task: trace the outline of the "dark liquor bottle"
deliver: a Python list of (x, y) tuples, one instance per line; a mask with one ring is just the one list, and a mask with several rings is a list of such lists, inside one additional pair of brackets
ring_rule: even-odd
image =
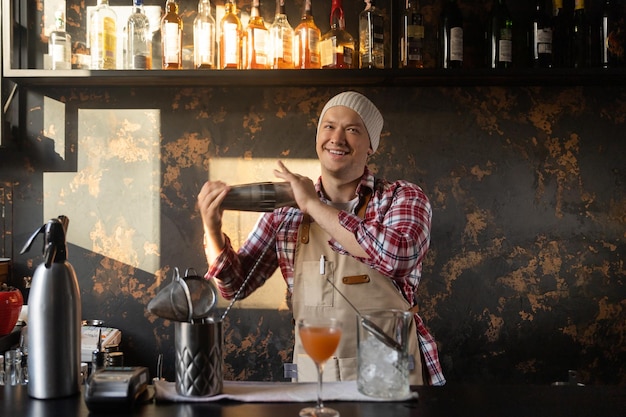
[(529, 34), (529, 41), (531, 65), (536, 68), (548, 68), (552, 67), (552, 44), (553, 36), (551, 18), (547, 13), (545, 7), (545, 0), (536, 0), (533, 12), (531, 16), (531, 22)]
[(575, 0), (575, 7), (572, 30), (573, 36), (573, 66), (576, 68), (585, 68), (590, 66), (590, 47), (591, 37), (590, 26), (587, 17), (584, 0)]
[(570, 3), (563, 0), (553, 0), (553, 43), (552, 47), (553, 55), (553, 66), (562, 68), (573, 67), (572, 49), (573, 35), (572, 31), (573, 25), (573, 10), (569, 7)]
[(615, 0), (605, 0), (602, 11), (600, 40), (601, 44), (600, 48), (601, 52), (600, 60), (601, 66), (605, 68), (612, 67), (623, 67), (626, 61), (624, 50), (626, 46), (626, 29), (624, 25), (624, 17), (620, 8), (621, 4)]
[(438, 35), (439, 47), (439, 66), (442, 68), (461, 68), (463, 63), (463, 17), (455, 0), (447, 0), (443, 8), (440, 20)]
[(401, 17), (401, 21), (399, 45), (399, 64), (400, 68), (424, 68), (423, 55), (423, 42), (425, 31), (423, 21), (423, 16), (418, 10), (417, 0), (406, 0), (405, 9)]
[(513, 20), (504, 0), (494, 0), (487, 24), (486, 39), (486, 63), (489, 68), (508, 68), (512, 66), (513, 60)]

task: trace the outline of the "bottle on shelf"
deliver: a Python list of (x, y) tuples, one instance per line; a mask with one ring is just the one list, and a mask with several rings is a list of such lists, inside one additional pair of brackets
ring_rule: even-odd
[(399, 40), (399, 68), (424, 68), (423, 51), (423, 43), (425, 31), (423, 21), (423, 15), (419, 12), (417, 0), (406, 0), (404, 10), (401, 17), (401, 22)]
[(463, 64), (464, 33), (463, 24), (463, 16), (457, 4), (456, 0), (445, 0), (446, 2), (442, 10), (440, 18), (438, 34), (439, 52), (439, 67), (444, 69), (453, 68), (461, 68)]
[(512, 66), (513, 62), (513, 20), (508, 8), (504, 0), (494, 0), (490, 14), (488, 18), (486, 36), (486, 63), (488, 68), (496, 69), (497, 68), (508, 68)]
[(552, 48), (553, 32), (551, 19), (545, 8), (545, 0), (535, 0), (533, 12), (531, 16), (529, 34), (529, 44), (531, 65), (536, 68), (548, 68), (552, 67), (553, 52)]
[(252, 0), (251, 11), (249, 21), (244, 33), (242, 42), (244, 46), (242, 50), (244, 54), (242, 67), (246, 69), (269, 69), (270, 65), (268, 53), (269, 39), (269, 31), (266, 26), (263, 18), (260, 13), (260, 0)]
[(571, 32), (573, 27), (573, 10), (569, 7), (564, 7), (570, 5), (569, 0), (567, 3), (563, 0), (553, 0), (553, 40), (552, 44), (553, 58), (553, 67), (565, 68), (573, 66), (572, 49), (573, 32)]
[(51, 61), (51, 70), (67, 70), (71, 69), (71, 36), (66, 32), (64, 12), (60, 10), (55, 13), (55, 30), (50, 33), (48, 41), (48, 51)]
[(294, 69), (294, 64), (293, 50), (294, 44), (294, 31), (287, 18), (285, 7), (285, 0), (276, 0), (276, 11), (274, 20), (269, 29), (270, 37), (270, 67), (274, 69)]
[(219, 65), (221, 69), (242, 69), (242, 25), (237, 13), (237, 9), (234, 0), (226, 0), (225, 5), (225, 11), (220, 23), (220, 40), (219, 44), (220, 56), (220, 61)]
[(366, 5), (364, 10), (359, 13), (359, 68), (371, 68), (384, 69), (388, 62), (388, 58), (385, 52), (385, 19), (380, 9), (376, 7), (375, 0), (365, 0)]
[(91, 69), (117, 69), (116, 57), (117, 53), (117, 16), (109, 4), (108, 0), (98, 0), (98, 5), (91, 15), (90, 26), (90, 33)]
[(165, 8), (165, 13), (161, 20), (162, 65), (162, 69), (169, 70), (173, 70), (182, 69), (183, 41), (183, 22), (178, 13), (178, 3), (174, 0), (167, 0)]
[(315, 23), (312, 11), (312, 0), (304, 0), (304, 4), (303, 8), (302, 17), (300, 22), (294, 31), (294, 50), (295, 54), (294, 59), (295, 63), (294, 65), (296, 69), (321, 69), (320, 48), (321, 31)]
[(625, 50), (626, 46), (624, 20), (623, 12), (621, 9), (621, 3), (611, 0), (605, 0), (602, 9), (600, 27), (600, 63), (603, 68), (616, 67), (623, 67), (626, 63), (626, 59)]
[(344, 69), (357, 68), (355, 42), (353, 36), (346, 31), (345, 24), (344, 13), (341, 0), (332, 0), (330, 19), (330, 30), (322, 36), (320, 44), (321, 58), (321, 64), (322, 68), (342, 68)]
[(152, 34), (149, 20), (145, 13), (143, 5), (143, 0), (133, 0), (134, 9), (128, 19), (126, 29), (127, 42), (126, 53), (126, 69), (152, 69)]
[(574, 14), (573, 18), (572, 31), (573, 37), (572, 48), (573, 68), (585, 68), (591, 66), (590, 57), (591, 29), (587, 17), (584, 0), (575, 0)]
[(194, 21), (193, 30), (194, 64), (194, 69), (211, 69), (215, 68), (215, 44), (216, 31), (215, 20), (211, 14), (210, 0), (200, 0), (198, 3), (198, 13)]

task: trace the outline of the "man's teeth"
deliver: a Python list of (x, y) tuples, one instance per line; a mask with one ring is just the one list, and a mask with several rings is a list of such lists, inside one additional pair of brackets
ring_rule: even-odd
[(329, 150), (330, 153), (337, 155), (345, 155), (346, 153), (346, 152), (335, 150)]

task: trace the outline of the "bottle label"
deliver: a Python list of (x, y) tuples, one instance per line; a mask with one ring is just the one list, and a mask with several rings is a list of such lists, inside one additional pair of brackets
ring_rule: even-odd
[(55, 44), (51, 45), (51, 49), (49, 52), (51, 56), (53, 64), (58, 63), (62, 63), (71, 62), (67, 58), (67, 53), (68, 49), (65, 44)]
[(180, 56), (181, 34), (179, 30), (179, 25), (176, 23), (165, 23), (163, 27), (164, 31), (162, 40), (164, 45), (163, 50), (163, 62), (168, 63), (179, 63)]
[(320, 47), (321, 63), (322, 67), (335, 67), (337, 64), (336, 52), (337, 50), (337, 43), (336, 36), (333, 36), (320, 42)]
[(252, 46), (255, 52), (256, 64), (263, 65), (267, 65), (267, 46), (268, 34), (267, 30), (256, 28), (252, 28), (252, 34), (253, 42)]
[(500, 38), (498, 42), (498, 50), (499, 54), (497, 58), (499, 62), (512, 62), (512, 48), (513, 50), (512, 41), (512, 30), (509, 28), (502, 28), (500, 31)]
[(463, 29), (460, 27), (452, 27), (450, 33), (450, 61), (463, 61)]
[(309, 42), (308, 47), (310, 54), (310, 60), (312, 64), (320, 64), (319, 47), (319, 41), (320, 41), (318, 33), (315, 29), (311, 28), (307, 28), (307, 37)]
[(503, 39), (501, 39), (498, 43), (499, 52), (498, 59), (499, 62), (507, 62), (511, 63), (512, 61), (512, 41)]
[(425, 30), (423, 25), (408, 25), (407, 32), (408, 37), (410, 38), (423, 39)]
[(281, 53), (276, 55), (279, 57), (282, 57), (285, 62), (289, 63), (293, 62), (293, 38), (290, 31), (286, 28), (283, 28), (282, 43), (279, 43), (282, 48)]
[(214, 26), (208, 22), (201, 22), (196, 28), (194, 35), (194, 48), (201, 59), (202, 63), (209, 63), (207, 61), (211, 61), (210, 64), (213, 65), (211, 57), (215, 54), (213, 53), (214, 46), (212, 41), (213, 39)]
[(552, 30), (549, 28), (543, 28), (536, 31), (536, 48), (538, 54), (552, 54)]
[(352, 67), (354, 54), (354, 50), (352, 48), (344, 46), (342, 52), (344, 64), (349, 67)]
[(222, 43), (224, 62), (221, 63), (222, 68), (229, 65), (232, 65), (238, 66), (239, 56), (239, 40), (237, 24), (225, 22), (223, 26), (222, 40), (224, 41)]
[(117, 39), (116, 24), (114, 19), (108, 17), (103, 19), (103, 51), (105, 62), (110, 62), (115, 69), (115, 66)]

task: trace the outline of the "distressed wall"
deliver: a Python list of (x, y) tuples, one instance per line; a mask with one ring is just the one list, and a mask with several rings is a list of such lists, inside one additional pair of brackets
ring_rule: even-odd
[[(360, 89), (379, 105), (386, 119), (381, 148), (370, 162), (375, 172), (390, 179), (406, 178), (424, 187), (434, 206), (432, 241), (420, 290), (421, 313), (438, 340), (445, 370), (450, 381), (547, 382), (563, 377), (567, 369), (579, 369), (589, 383), (624, 383), (625, 375), (626, 293), (624, 287), (624, 269), (626, 208), (624, 167), (625, 90), (606, 87), (570, 88), (532, 87), (524, 88), (374, 88)], [(111, 157), (119, 170), (134, 164), (138, 150), (144, 147), (142, 131), (127, 127), (142, 120), (132, 111), (122, 118), (115, 109), (147, 107), (160, 110), (160, 120), (143, 120), (161, 126), (158, 142), (159, 167), (160, 242), (157, 271), (148, 272), (127, 261), (101, 255), (101, 241), (124, 248), (125, 238), (136, 231), (131, 220), (137, 216), (124, 199), (100, 201), (100, 226), (86, 231), (72, 228), (83, 219), (70, 220), (70, 235), (89, 234), (93, 247), (70, 246), (70, 257), (79, 277), (85, 318), (101, 318), (123, 330), (127, 359), (152, 367), (158, 351), (173, 359), (173, 325), (148, 314), (144, 308), (176, 266), (205, 270), (200, 221), (194, 206), (196, 194), (208, 174), (211, 160), (226, 158), (249, 160), (314, 158), (315, 117), (325, 102), (338, 88), (251, 88), (159, 89), (159, 103), (153, 103), (149, 89), (47, 89), (45, 95), (66, 104), (66, 160), (61, 160), (44, 133), (54, 126), (44, 126), (39, 92), (29, 95), (27, 133), (2, 150), (2, 181), (12, 189), (14, 279), (31, 273), (42, 257), (16, 253), (32, 231), (42, 222), (44, 199), (51, 198), (43, 185), (44, 174), (67, 173), (71, 178), (58, 201), (87, 206), (89, 201), (75, 200), (82, 187), (107, 186), (131, 196), (133, 184), (106, 172), (93, 173), (93, 166), (77, 166), (78, 155), (89, 150), (91, 162)], [(235, 308), (228, 318), (226, 332), (228, 377), (282, 380), (281, 363), (290, 356), (291, 330), (289, 313), (279, 305), (275, 308)], [(89, 149), (72, 119), (79, 108), (99, 109), (113, 134), (101, 148)], [(144, 254), (146, 244), (138, 243), (127, 249)], [(117, 218), (106, 218), (109, 212), (119, 213)], [(83, 213), (92, 218), (93, 210)]]
[[(579, 369), (586, 384), (626, 384), (626, 301), (624, 256), (626, 252), (625, 140), (626, 91), (625, 87), (529, 87), (379, 87), (357, 88), (377, 103), (386, 119), (381, 146), (370, 162), (376, 174), (392, 179), (405, 178), (422, 186), (434, 205), (432, 241), (420, 290), (420, 313), (438, 341), (444, 370), (450, 382), (547, 383), (565, 378), (568, 369)], [(193, 267), (204, 273), (201, 224), (194, 201), (204, 180), (233, 174), (211, 170), (229, 157), (238, 174), (280, 158), (288, 162), (315, 158), (313, 143), (318, 113), (327, 99), (344, 88), (217, 87), (183, 88), (74, 88), (70, 86), (25, 91), (21, 98), (22, 128), (0, 151), (0, 187), (4, 190), (7, 226), (2, 228), (4, 255), (13, 258), (13, 282), (19, 286), (42, 260), (35, 250), (19, 256), (24, 241), (47, 217), (70, 213), (70, 259), (78, 274), (85, 318), (99, 318), (122, 330), (127, 363), (154, 367), (158, 353), (165, 353), (167, 378), (173, 379), (173, 324), (147, 314), (145, 305), (171, 277), (172, 267)], [(284, 287), (277, 276), (268, 282), (271, 289), (235, 306), (225, 321), (226, 378), (282, 381), (282, 363), (290, 359), (292, 339), (291, 316), (281, 300)], [(245, 238), (250, 220), (231, 220), (239, 240)]]

